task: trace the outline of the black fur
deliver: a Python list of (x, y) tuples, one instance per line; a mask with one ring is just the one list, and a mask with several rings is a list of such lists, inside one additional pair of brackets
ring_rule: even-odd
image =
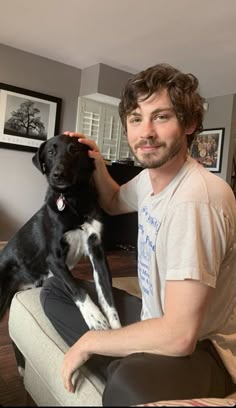
[[(21, 284), (31, 284), (38, 286), (48, 276), (49, 271), (61, 278), (77, 305), (81, 309), (81, 305), (86, 306), (84, 312), (82, 313), (89, 328), (102, 329), (110, 327), (119, 327), (119, 319), (114, 306), (112, 292), (110, 271), (104, 253), (101, 241), (101, 234), (96, 228), (101, 226), (96, 190), (92, 181), (92, 175), (94, 168), (94, 161), (88, 155), (88, 147), (78, 142), (77, 138), (60, 135), (52, 138), (42, 144), (32, 159), (34, 164), (46, 177), (49, 185), (44, 204), (34, 216), (22, 227), (3, 249), (0, 255), (0, 319), (2, 318), (16, 291), (20, 289)], [(103, 313), (95, 306), (85, 291), (80, 288), (77, 281), (73, 278), (69, 270), (76, 265), (82, 255), (88, 255), (94, 267), (95, 281), (99, 300)], [(62, 211), (58, 210), (57, 201), (62, 193), (65, 207)], [(77, 255), (71, 254), (72, 248), (82, 248)], [(71, 238), (71, 232), (75, 235)]]

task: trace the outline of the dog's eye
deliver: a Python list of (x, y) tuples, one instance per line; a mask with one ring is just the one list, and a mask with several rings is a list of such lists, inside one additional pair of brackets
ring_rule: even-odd
[(49, 157), (51, 157), (55, 155), (55, 149), (51, 148), (49, 148), (47, 152)]

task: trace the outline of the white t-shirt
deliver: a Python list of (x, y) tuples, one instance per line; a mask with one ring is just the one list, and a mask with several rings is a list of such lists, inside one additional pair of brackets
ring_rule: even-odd
[(219, 177), (211, 173), (189, 156), (184, 165), (173, 180), (161, 193), (153, 195), (148, 170), (143, 170), (140, 174), (120, 188), (121, 199), (128, 204), (130, 208), (138, 211), (138, 275), (140, 287), (142, 294), (142, 309), (141, 320), (164, 315), (165, 280), (176, 280), (193, 279), (215, 288), (211, 302), (200, 330), (199, 340), (209, 338), (213, 343), (236, 384), (236, 206), (234, 194), (228, 184)]

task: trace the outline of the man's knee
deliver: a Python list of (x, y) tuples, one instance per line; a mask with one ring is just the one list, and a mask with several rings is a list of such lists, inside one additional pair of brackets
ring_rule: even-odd
[(140, 389), (140, 379), (144, 384), (145, 380), (142, 373), (139, 366), (140, 362), (143, 358), (143, 353), (135, 353), (121, 359), (117, 359), (110, 364), (108, 368), (108, 378), (106, 386), (103, 395), (103, 406), (128, 406), (133, 405), (138, 403), (147, 402), (145, 399), (147, 397), (139, 395), (141, 390)]

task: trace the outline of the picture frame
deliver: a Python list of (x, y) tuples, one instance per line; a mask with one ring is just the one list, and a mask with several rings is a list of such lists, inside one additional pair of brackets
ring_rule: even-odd
[(57, 97), (2, 83), (0, 83), (0, 148), (4, 148), (31, 152), (35, 152), (42, 142), (50, 138), (59, 133), (62, 99)]
[(204, 129), (200, 134), (196, 135), (192, 143), (190, 150), (190, 155), (202, 165), (210, 171), (212, 172), (219, 173), (221, 172), (222, 158), (223, 154), (224, 128), (215, 128), (213, 129)]

